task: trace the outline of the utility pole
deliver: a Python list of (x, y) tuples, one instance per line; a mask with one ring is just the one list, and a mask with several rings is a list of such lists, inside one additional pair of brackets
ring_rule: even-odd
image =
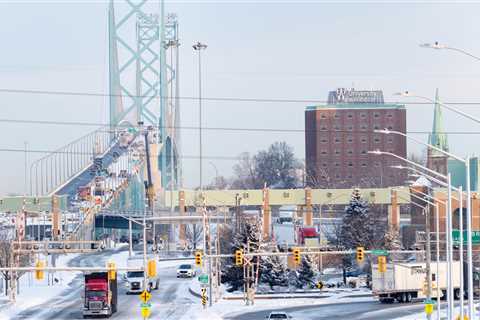
[[(430, 301), (431, 297), (432, 286), (431, 267), (431, 252), (430, 229), (430, 204), (427, 204), (427, 206), (425, 212), (426, 222), (426, 226), (425, 228), (427, 237), (426, 238), (426, 266), (427, 288), (427, 293), (426, 295), (428, 300)], [(431, 320), (431, 314), (427, 314), (427, 320)], [(438, 275), (438, 269), (437, 271), (437, 277)]]
[(201, 65), (201, 50), (205, 50), (208, 45), (197, 42), (192, 46), (195, 51), (198, 51), (198, 65), (199, 87), (199, 101), (198, 99), (199, 105), (199, 183), (200, 189), (202, 192), (203, 188), (202, 157), (202, 100), (201, 96), (202, 92), (202, 88)]

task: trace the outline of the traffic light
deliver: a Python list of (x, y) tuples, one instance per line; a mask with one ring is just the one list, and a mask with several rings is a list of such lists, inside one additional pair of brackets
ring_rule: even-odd
[(294, 261), (296, 265), (299, 265), (301, 261), (300, 250), (299, 248), (293, 248), (292, 253), (293, 251)]
[(45, 265), (44, 262), (39, 260), (38, 262), (37, 260), (35, 267), (36, 265), (35, 278), (37, 280), (43, 280), (44, 278), (44, 273), (43, 269)]
[(378, 256), (378, 271), (382, 273), (385, 273), (387, 270), (387, 260), (385, 256)]
[(202, 264), (202, 252), (198, 251), (196, 252), (195, 253), (195, 262), (196, 266), (201, 266)]
[(243, 258), (244, 260), (243, 254), (243, 250), (241, 249), (239, 249), (235, 251), (235, 265), (238, 266), (243, 266)]
[(114, 262), (107, 262), (108, 278), (110, 280), (114, 280), (116, 277), (116, 266)]
[(364, 247), (357, 247), (356, 252), (356, 259), (358, 263), (359, 263), (363, 262), (364, 258)]
[(155, 260), (149, 260), (147, 266), (147, 273), (148, 277), (152, 277), (151, 278), (155, 277), (157, 273), (156, 262)]

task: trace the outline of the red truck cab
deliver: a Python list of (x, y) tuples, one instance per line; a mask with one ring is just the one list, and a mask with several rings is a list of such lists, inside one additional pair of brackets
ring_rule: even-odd
[(315, 227), (300, 227), (298, 230), (298, 243), (301, 245), (305, 245), (307, 240), (308, 243), (310, 241), (308, 240), (313, 240), (317, 242), (319, 236)]
[(85, 274), (85, 289), (84, 300), (83, 317), (86, 318), (89, 316), (103, 315), (109, 317), (117, 311), (117, 284), (116, 279), (108, 279), (108, 272), (93, 272), (95, 273)]

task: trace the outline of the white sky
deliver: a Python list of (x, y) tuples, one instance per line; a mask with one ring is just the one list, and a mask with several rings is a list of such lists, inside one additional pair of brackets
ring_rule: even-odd
[[(356, 1), (340, 3), (313, 1), (296, 2), (276, 1), (209, 1), (171, 1), (166, 4), (167, 11), (177, 13), (179, 18), (181, 46), (180, 62), (181, 96), (197, 96), (197, 61), (191, 45), (198, 40), (209, 44), (204, 56), (204, 97), (223, 97), (326, 100), (328, 91), (338, 87), (354, 85), (358, 89), (383, 89), (386, 100), (393, 101), (392, 93), (407, 89), (433, 98), (437, 86), (444, 101), (480, 101), (480, 63), (453, 52), (426, 50), (418, 47), (419, 43), (438, 40), (480, 55), (480, 36), (479, 3), (396, 3), (384, 4)], [(107, 2), (82, 1), (16, 2), (1, 1), (0, 6), (0, 88), (101, 92), (108, 91), (107, 56)], [(105, 122), (109, 114), (105, 97), (36, 96), (0, 93), (0, 118), (95, 122)], [(304, 103), (205, 102), (204, 107), (204, 127), (219, 127), (304, 129)], [(209, 131), (204, 134), (204, 156), (235, 156), (244, 151), (255, 152), (278, 140), (284, 140), (293, 145), (298, 158), (304, 158), (304, 133), (274, 133)], [(1, 123), (0, 148), (23, 149), (25, 140), (30, 148), (50, 150), (62, 146), (94, 128), (9, 124)], [(23, 154), (2, 152), (0, 194), (23, 191)], [(431, 129), (432, 106), (408, 106), (408, 131), (427, 131)], [(449, 135), (450, 150), (461, 155), (476, 153), (479, 143), (476, 135)], [(480, 131), (480, 125), (462, 119), (449, 112), (444, 112), (446, 131)], [(198, 126), (198, 110), (195, 101), (182, 101), (182, 126)], [(184, 130), (182, 134), (182, 150), (185, 155), (198, 155), (197, 132)], [(184, 179), (187, 187), (198, 184), (198, 160), (186, 159), (184, 163)], [(222, 175), (231, 175), (232, 161), (214, 160), (214, 164)], [(207, 159), (204, 163), (205, 180), (209, 181), (216, 173)], [(462, 108), (480, 117), (478, 105)], [(409, 151), (420, 151), (418, 147), (409, 144)], [(40, 156), (32, 153), (30, 161)]]

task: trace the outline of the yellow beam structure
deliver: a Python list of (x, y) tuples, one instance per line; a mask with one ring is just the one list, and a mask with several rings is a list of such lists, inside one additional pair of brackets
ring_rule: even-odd
[[(264, 198), (263, 189), (251, 189), (247, 190), (203, 190), (205, 197), (207, 206), (235, 206), (235, 199), (237, 195), (240, 197), (240, 205), (245, 206), (251, 206), (255, 205), (262, 206), (264, 203)], [(349, 203), (353, 189), (311, 189), (311, 193), (310, 205), (340, 205)], [(282, 205), (308, 205), (305, 189), (269, 189), (269, 206)], [(363, 198), (370, 203), (375, 204), (384, 204), (391, 205), (392, 201), (391, 196), (391, 188), (373, 188), (371, 189), (361, 189), (361, 194)], [(202, 201), (199, 191), (193, 190), (182, 190), (184, 196), (185, 206), (202, 206)], [(179, 203), (179, 191), (165, 191), (166, 204), (177, 207)], [(409, 196), (397, 199), (397, 204), (406, 204), (410, 203)], [(404, 189), (408, 194), (409, 190), (405, 187), (395, 187), (395, 189)]]

